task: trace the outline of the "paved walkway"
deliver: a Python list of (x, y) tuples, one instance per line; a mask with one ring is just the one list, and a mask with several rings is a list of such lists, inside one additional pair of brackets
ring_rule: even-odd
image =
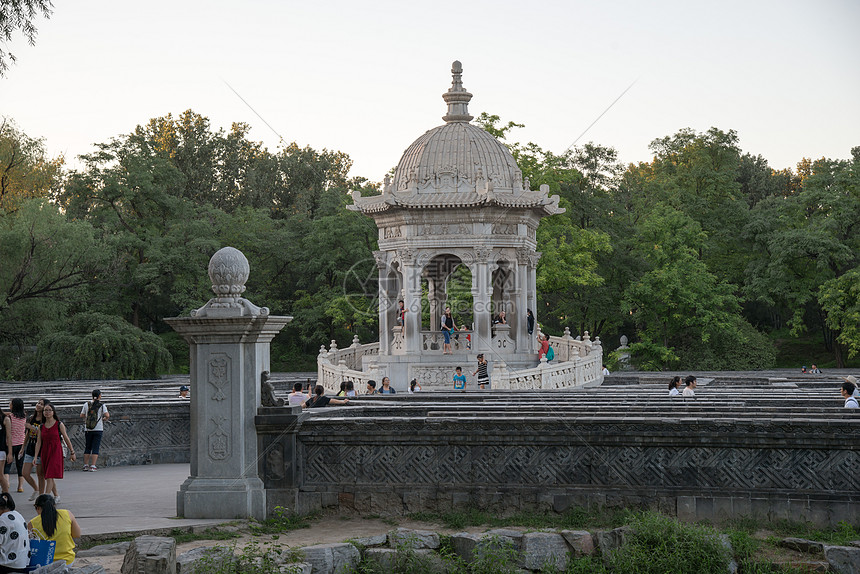
[[(190, 473), (190, 464), (161, 464), (157, 465), (115, 467), (104, 468), (94, 473), (80, 471), (66, 471), (64, 478), (57, 483), (61, 500), (59, 507), (70, 510), (78, 520), (84, 536), (104, 537), (108, 534), (120, 536), (124, 533), (142, 533), (160, 529), (169, 529), (187, 526), (217, 524), (227, 520), (187, 519), (176, 518), (176, 492)], [(32, 490), (26, 484), (24, 493), (13, 492), (17, 510), (28, 520), (36, 514), (32, 502), (27, 500)], [(10, 480), (12, 490), (17, 487), (17, 476), (11, 475)]]

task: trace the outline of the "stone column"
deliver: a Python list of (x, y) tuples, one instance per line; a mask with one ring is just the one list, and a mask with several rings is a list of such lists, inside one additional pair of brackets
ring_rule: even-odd
[(529, 286), (528, 259), (526, 255), (525, 259), (518, 251), (515, 281), (516, 285), (515, 292), (515, 320), (512, 324), (516, 331), (513, 338), (515, 340), (517, 352), (522, 353), (528, 353), (532, 349), (530, 340), (536, 336), (528, 334), (527, 313), (527, 309), (531, 308), (528, 300)]
[(416, 255), (413, 249), (402, 249), (400, 254), (403, 272), (403, 279), (405, 294), (404, 300), (406, 311), (405, 345), (407, 354), (419, 354), (421, 350), (421, 273), (416, 264)]
[(492, 342), (491, 331), (491, 307), (492, 287), (490, 276), (490, 268), (487, 262), (492, 251), (488, 248), (475, 248), (476, 260), (474, 267), (472, 282), (472, 291), (474, 311), (474, 332), (472, 349), (474, 353), (488, 353), (491, 349)]
[(528, 308), (532, 309), (534, 313), (536, 326), (535, 333), (531, 336), (529, 344), (529, 351), (536, 354), (538, 350), (537, 339), (537, 333), (538, 331), (537, 324), (540, 314), (537, 303), (536, 272), (536, 267), (541, 255), (540, 251), (529, 254), (528, 275), (528, 282), (527, 286), (528, 292)]
[(430, 331), (437, 331), (441, 330), (441, 323), (440, 325), (442, 310), (439, 286), (439, 278), (428, 276), (428, 297), (430, 308)]
[(396, 288), (396, 286), (389, 285), (389, 268), (387, 264), (387, 253), (380, 251), (374, 251), (374, 256), (378, 270), (378, 304), (380, 355), (390, 355), (392, 304), (396, 309), (397, 303), (392, 298), (392, 293)]
[(189, 518), (249, 518), (264, 519), (266, 515), (266, 494), (258, 473), (258, 443), (254, 421), (260, 402), (261, 374), (270, 369), (270, 341), (293, 317), (269, 315), (268, 309), (259, 307), (240, 297), (249, 273), (248, 261), (241, 252), (231, 247), (224, 247), (210, 259), (209, 274), (216, 297), (187, 317), (165, 319), (190, 345), (191, 414), (191, 474), (177, 492), (177, 514)]

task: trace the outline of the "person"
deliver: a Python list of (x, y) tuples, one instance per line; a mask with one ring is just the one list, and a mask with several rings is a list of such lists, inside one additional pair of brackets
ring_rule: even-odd
[(691, 375), (689, 375), (684, 379), (685, 387), (683, 391), (683, 396), (686, 397), (695, 396), (694, 390), (697, 386), (697, 378)]
[[(44, 399), (40, 399), (35, 403), (34, 412), (26, 424), (27, 436), (23, 451), (24, 455), (23, 474), (28, 483), (35, 489), (28, 500), (33, 501), (40, 494), (45, 492), (45, 485), (44, 468), (35, 456), (35, 449), (38, 436), (39, 427), (44, 423), (43, 413)], [(33, 466), (36, 466), (38, 482), (38, 486), (31, 477)]]
[(83, 406), (80, 414), (80, 418), (85, 419), (85, 443), (83, 471), (89, 471), (94, 472), (98, 470), (96, 463), (99, 456), (100, 449), (103, 433), (103, 422), (109, 420), (110, 414), (106, 406), (101, 400), (101, 391), (95, 388), (92, 392), (92, 401), (87, 401)]
[(860, 408), (860, 403), (854, 395), (857, 388), (853, 383), (846, 381), (842, 383), (841, 390), (841, 396), (845, 399), (844, 408), (855, 409)]
[(411, 380), (410, 385), (409, 393), (416, 393), (421, 391), (421, 387), (416, 378)]
[(453, 386), (454, 390), (465, 390), (466, 386), (466, 377), (462, 373), (462, 367), (458, 366), (455, 370), (455, 373), (453, 377)]
[(366, 385), (366, 394), (370, 395), (374, 395), (379, 393), (376, 389), (377, 384), (375, 380), (368, 380), (367, 384)]
[(293, 384), (293, 390), (288, 396), (288, 404), (292, 406), (298, 405), (302, 405), (309, 397), (303, 393), (303, 385), (300, 381)]
[(501, 324), (505, 325), (507, 324), (506, 315), (505, 311), (500, 311), (497, 317), (494, 319), (493, 324)]
[(445, 311), (441, 318), (441, 329), (444, 337), (443, 346), (443, 354), (452, 354), (451, 341), (451, 334), (456, 328), (452, 315), (450, 307), (446, 307)]
[(2, 492), (9, 492), (9, 484), (8, 475), (5, 471), (5, 467), (8, 466), (11, 468), (11, 463), (14, 461), (13, 454), (11, 422), (10, 416), (3, 412), (0, 415), (2, 418), (2, 423), (0, 423), (0, 457), (3, 461), (4, 466), (4, 473), (0, 474), (0, 485), (2, 488)]
[(304, 408), (319, 408), (326, 407), (330, 405), (345, 405), (349, 403), (349, 398), (344, 399), (330, 398), (324, 395), (325, 391), (323, 385), (316, 385), (313, 396), (306, 401), (303, 405)]
[(539, 359), (547, 355), (549, 348), (549, 334), (539, 334), (538, 339), (540, 347), (539, 350)]
[(602, 375), (609, 375), (610, 373), (610, 372), (605, 364), (603, 365), (602, 366)]
[[(22, 476), (23, 474), (23, 465), (22, 448), (25, 440), (26, 428), (26, 413), (24, 409), (24, 401), (20, 398), (13, 398), (10, 402), (10, 420), (13, 458), (17, 471), (17, 492), (24, 492)], [(4, 471), (7, 483), (9, 483), (9, 475), (11, 471), (11, 464), (6, 464)]]
[(381, 394), (397, 394), (394, 388), (390, 387), (390, 381), (389, 377), (385, 376), (381, 382), (382, 385), (378, 392)]
[(818, 368), (816, 364), (812, 364), (810, 369), (809, 372), (811, 374), (821, 374), (821, 370)]
[(674, 376), (669, 383), (668, 387), (669, 391), (669, 397), (678, 396), (680, 393), (678, 387), (681, 381), (681, 376)]
[(401, 333), (405, 335), (405, 314), (406, 312), (403, 300), (398, 300), (398, 308), (397, 323), (401, 328)]
[(20, 513), (15, 510), (16, 505), (10, 493), (1, 493), (0, 498), (0, 574), (11, 573), (28, 572), (29, 556), (30, 550), (28, 529), (26, 521)]
[(179, 389), (179, 398), (182, 399), (186, 400), (190, 400), (190, 389), (187, 385), (182, 385)]
[(473, 376), (477, 375), (477, 383), (481, 389), (485, 389), (485, 385), (490, 383), (488, 372), (488, 363), (482, 354), (477, 354), (477, 369), (473, 372)]
[(346, 381), (342, 381), (340, 384), (339, 392), (335, 395), (338, 397), (345, 397), (346, 395), (346, 385), (347, 387)]
[(801, 369), (801, 373), (805, 374), (809, 371), (807, 371), (807, 368), (804, 364)]
[(346, 396), (351, 398), (357, 396), (357, 392), (355, 390), (354, 381), (350, 380), (346, 382)]
[(858, 385), (858, 380), (854, 375), (850, 375), (846, 377), (843, 377), (843, 381), (849, 383), (853, 385), (855, 389), (853, 392), (853, 396), (856, 398), (860, 398), (860, 385)]
[(40, 538), (47, 540), (52, 540), (56, 542), (54, 561), (65, 560), (67, 565), (73, 564), (75, 560), (75, 545), (74, 538), (81, 538), (81, 529), (75, 517), (69, 510), (56, 508), (56, 501), (51, 495), (43, 494), (36, 498), (34, 505), (37, 515), (29, 522), (28, 529)]
[(530, 336), (534, 333), (535, 319), (532, 310), (528, 309), (527, 312), (527, 332)]
[[(66, 444), (70, 454), (70, 461), (76, 461), (76, 455), (63, 423), (56, 416), (55, 408), (51, 402), (46, 401), (43, 408), (44, 423), (39, 429), (35, 452), (37, 458), (41, 456), (44, 468), (45, 482), (45, 492), (51, 491), (55, 492), (56, 480), (63, 478), (63, 451), (61, 442)], [(58, 492), (55, 496), (55, 502), (59, 503), (60, 497)]]

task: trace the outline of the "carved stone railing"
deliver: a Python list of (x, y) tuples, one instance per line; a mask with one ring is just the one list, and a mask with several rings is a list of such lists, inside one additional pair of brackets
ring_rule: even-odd
[[(444, 335), (442, 331), (421, 331), (422, 340), (421, 349), (423, 354), (443, 354)], [(450, 339), (452, 352), (457, 353), (467, 353), (471, 348), (471, 341), (472, 331), (464, 330), (458, 330), (451, 334)]]
[(322, 384), (328, 394), (339, 392), (341, 382), (349, 380), (355, 381), (357, 392), (363, 392), (367, 381), (372, 379), (379, 382), (383, 375), (375, 364), (371, 363), (366, 371), (362, 370), (365, 357), (379, 356), (379, 343), (361, 344), (356, 335), (350, 348), (338, 349), (336, 341), (332, 340), (330, 347), (327, 351), (324, 345), (320, 348), (317, 361), (318, 369), (318, 384)]
[(503, 362), (497, 362), (493, 368), (492, 385), (494, 389), (511, 389), (516, 390), (572, 388), (600, 384), (603, 378), (602, 371), (602, 347), (598, 337), (592, 341), (587, 331), (581, 339), (572, 337), (568, 328), (561, 337), (550, 337), (550, 343), (555, 355), (553, 361), (548, 362), (545, 357), (541, 358), (539, 365), (533, 368), (521, 370), (512, 370)]

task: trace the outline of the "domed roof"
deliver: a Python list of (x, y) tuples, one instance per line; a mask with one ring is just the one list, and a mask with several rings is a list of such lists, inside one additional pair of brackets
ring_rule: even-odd
[(396, 206), (402, 208), (461, 208), (492, 204), (513, 208), (538, 208), (546, 214), (563, 213), (564, 209), (558, 207), (558, 196), (548, 197), (548, 186), (541, 186), (541, 190), (531, 190), (529, 180), (524, 178), (508, 148), (486, 131), (469, 123), (474, 118), (467, 111), (472, 95), (461, 85), (462, 65), (458, 60), (452, 63), (452, 87), (442, 96), (449, 109), (443, 119), (446, 123), (426, 132), (407, 148), (396, 167), (393, 179), (385, 176), (382, 195), (363, 198), (359, 191), (352, 192), (354, 204), (349, 208), (368, 214), (382, 212)]
[(448, 106), (448, 112), (443, 118), (447, 123), (428, 131), (407, 148), (400, 160), (394, 174), (392, 191), (397, 192), (416, 188), (420, 192), (469, 191), (484, 190), (487, 182), (492, 182), (492, 188), (498, 191), (522, 191), (522, 174), (508, 148), (486, 131), (469, 123), (472, 118), (468, 113), (467, 107), (472, 95), (464, 89), (461, 81), (462, 65), (458, 60), (452, 64), (453, 81), (450, 90), (442, 96)]

